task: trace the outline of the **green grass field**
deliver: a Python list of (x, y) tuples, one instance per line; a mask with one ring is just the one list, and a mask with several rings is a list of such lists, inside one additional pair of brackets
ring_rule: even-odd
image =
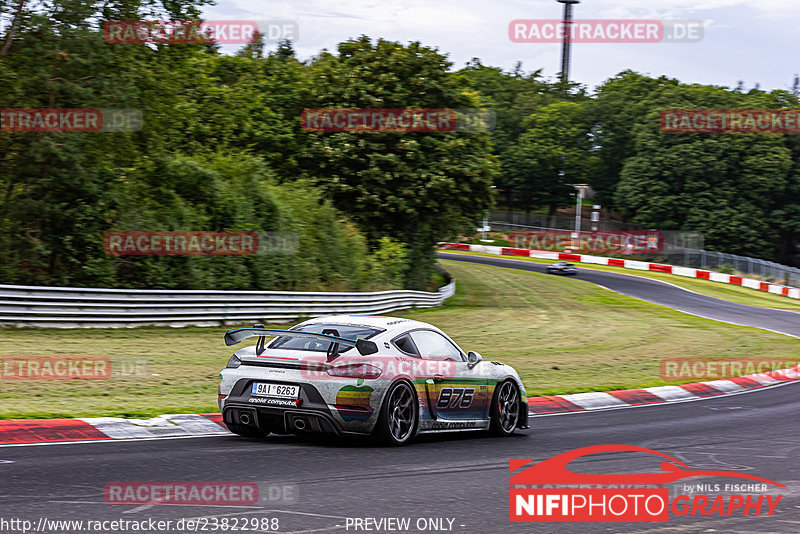
[[(667, 282), (692, 291), (713, 297), (748, 305), (792, 311), (800, 311), (800, 301), (790, 298), (739, 286), (663, 273), (592, 264), (576, 263), (577, 269), (590, 269), (607, 271), (650, 278)], [(534, 258), (501, 256), (505, 258), (540, 263), (554, 263), (558, 260), (550, 260)], [(498, 258), (499, 255), (449, 250), (445, 252), (458, 254)]]
[[(800, 341), (783, 335), (701, 319), (593, 286), (547, 275), (444, 260), (443, 266), (457, 278), (457, 295), (441, 308), (409, 311), (396, 314), (433, 323), (448, 332), (465, 350), (477, 350), (488, 360), (493, 359), (514, 365), (520, 372), (530, 395), (552, 394), (660, 385), (659, 362), (664, 357), (744, 358), (756, 355), (790, 359), (800, 352)], [(0, 380), (0, 418), (76, 417), (105, 415), (139, 417), (167, 413), (216, 412), (217, 375), (233, 350), (224, 345), (222, 337), (227, 328), (145, 328), (65, 330), (53, 329), (0, 329), (0, 358), (59, 356), (106, 356), (117, 364), (138, 364), (129, 376), (114, 376), (106, 380)]]

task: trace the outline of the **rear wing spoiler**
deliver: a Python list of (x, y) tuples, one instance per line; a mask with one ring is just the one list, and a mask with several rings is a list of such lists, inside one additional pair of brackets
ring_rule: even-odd
[(378, 347), (374, 342), (364, 339), (355, 340), (341, 337), (337, 335), (306, 332), (295, 330), (288, 330), (261, 328), (241, 328), (226, 332), (224, 337), (226, 346), (237, 344), (245, 339), (252, 337), (260, 337), (258, 347), (263, 351), (265, 337), (274, 336), (302, 338), (306, 338), (332, 342), (331, 349), (329, 349), (329, 358), (338, 355), (338, 346), (355, 347), (359, 353), (366, 356), (378, 352)]

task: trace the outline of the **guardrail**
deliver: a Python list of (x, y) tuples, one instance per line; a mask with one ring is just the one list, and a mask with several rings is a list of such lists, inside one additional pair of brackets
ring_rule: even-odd
[(230, 291), (182, 290), (138, 290), (0, 285), (0, 325), (72, 328), (104, 328), (152, 325), (159, 326), (216, 326), (222, 324), (258, 321), (281, 322), (332, 314), (360, 313), (377, 314), (409, 308), (426, 308), (438, 306), (455, 293), (455, 280), (447, 274), (449, 282), (435, 292), (396, 290), (371, 292)]

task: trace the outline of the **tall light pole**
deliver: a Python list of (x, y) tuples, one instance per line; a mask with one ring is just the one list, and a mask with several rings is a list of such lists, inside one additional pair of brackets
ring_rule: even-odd
[(591, 187), (587, 184), (570, 184), (577, 190), (576, 195), (576, 206), (575, 229), (572, 235), (573, 245), (575, 249), (579, 248), (579, 243), (581, 227), (581, 215), (582, 201), (585, 196), (586, 191)]
[(564, 13), (563, 17), (564, 35), (562, 45), (561, 70), (561, 82), (566, 86), (569, 81), (569, 77), (571, 53), (571, 36), (572, 14), (572, 8), (573, 4), (578, 4), (581, 0), (557, 0), (557, 2), (564, 4)]

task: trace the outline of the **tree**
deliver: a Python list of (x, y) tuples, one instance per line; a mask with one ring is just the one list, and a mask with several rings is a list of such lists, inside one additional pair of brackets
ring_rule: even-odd
[[(386, 133), (308, 133), (308, 148), (304, 162), (306, 171), (344, 213), (353, 218), (374, 245), (384, 236), (404, 242), (408, 248), (407, 287), (422, 289), (429, 284), (436, 242), (470, 227), (490, 207), (492, 200), (492, 182), (498, 166), (490, 155), (489, 134), (472, 132), (427, 133)], [(449, 73), (450, 62), (436, 51), (415, 42), (407, 45), (381, 40), (372, 43), (366, 36), (339, 44), (337, 55), (325, 52), (311, 64), (312, 93), (307, 108), (479, 108), (479, 101), (464, 80)]]
[[(492, 133), (493, 152), (502, 161), (506, 161), (507, 152), (516, 144), (526, 128), (524, 122), (530, 115), (559, 100), (562, 96), (559, 88), (546, 82), (541, 75), (541, 69), (525, 74), (519, 61), (510, 73), (503, 72), (500, 68), (484, 66), (478, 58), (473, 58), (458, 74), (462, 76), (480, 93), (481, 105), (492, 110), (496, 115), (496, 126)], [(495, 183), (506, 206), (527, 209), (531, 207), (530, 199), (518, 185), (521, 179), (514, 165), (503, 164)]]
[(758, 91), (745, 94), (720, 88), (676, 84), (659, 88), (645, 98), (642, 104), (654, 110), (638, 120), (631, 133), (634, 154), (624, 161), (615, 196), (616, 203), (634, 223), (666, 230), (690, 230), (704, 232), (707, 249), (772, 259), (778, 251), (783, 261), (793, 261), (797, 242), (798, 186), (796, 166), (792, 159), (797, 145), (787, 146), (787, 136), (780, 134), (701, 133), (665, 134), (659, 128), (660, 109), (718, 109), (773, 108), (795, 106), (791, 93), (779, 91), (768, 94)]
[[(5, 283), (122, 287), (281, 289), (370, 289), (377, 283), (397, 286), (397, 280), (369, 257), (364, 237), (308, 184), (276, 185), (274, 162), (284, 162), (295, 132), (300, 96), (285, 89), (303, 84), (296, 59), (281, 61), (252, 55), (226, 58), (210, 45), (113, 45), (104, 42), (97, 20), (197, 19), (199, 2), (169, 2), (165, 10), (155, 2), (121, 1), (101, 6), (76, 0), (59, 0), (47, 5), (47, 13), (23, 8), (13, 34), (0, 37), (0, 41), (12, 43), (0, 60), (5, 92), (0, 93), (0, 108), (127, 108), (142, 111), (145, 126), (138, 132), (56, 133), (0, 133), (0, 276)], [(118, 257), (104, 254), (103, 235), (110, 230), (276, 231), (297, 233), (307, 252), (301, 256), (267, 254), (254, 256)], [(386, 247), (382, 255), (397, 253), (398, 247)], [(0, 17), (9, 17), (0, 3)]]
[(596, 164), (596, 158), (590, 154), (589, 123), (584, 105), (572, 102), (558, 102), (544, 107), (524, 120), (525, 132), (503, 155), (504, 176), (512, 177), (506, 185), (515, 202), (513, 206), (528, 210), (541, 206), (548, 206), (551, 216), (558, 208), (570, 204), (570, 195), (574, 190), (569, 183), (587, 183)]
[(614, 208), (615, 192), (622, 168), (626, 160), (634, 155), (632, 129), (651, 111), (653, 103), (647, 98), (661, 88), (676, 86), (678, 81), (666, 77), (652, 78), (630, 71), (624, 71), (606, 82), (598, 88), (596, 98), (591, 102), (590, 111), (593, 128), (593, 142), (597, 149), (596, 153), (599, 159), (599, 166), (589, 181), (598, 195), (597, 201), (608, 208)]

